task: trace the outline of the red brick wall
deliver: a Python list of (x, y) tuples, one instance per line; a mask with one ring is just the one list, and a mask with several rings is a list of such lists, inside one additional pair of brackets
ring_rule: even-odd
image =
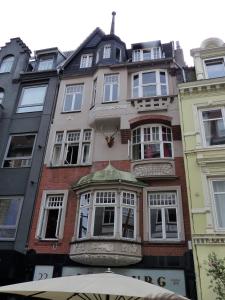
[[(36, 204), (33, 217), (33, 221), (30, 230), (30, 234), (28, 246), (29, 249), (34, 249), (38, 253), (46, 253), (65, 254), (69, 253), (71, 239), (74, 233), (75, 219), (77, 207), (77, 200), (76, 193), (70, 189), (71, 185), (81, 177), (98, 170), (102, 169), (108, 165), (108, 161), (104, 161), (100, 162), (95, 162), (91, 167), (72, 167), (48, 168), (44, 166), (40, 182), (39, 189), (36, 200)], [(37, 225), (43, 190), (69, 190), (63, 239), (56, 243), (54, 242), (40, 241), (35, 238), (36, 227)], [(186, 241), (191, 238), (190, 231), (188, 208), (185, 179), (184, 174), (184, 167), (183, 158), (179, 158), (175, 158), (175, 164), (177, 179), (168, 180), (165, 179), (149, 180), (149, 185), (153, 187), (156, 186), (181, 186), (182, 200), (184, 223)], [(160, 244), (144, 243), (143, 248), (143, 255), (182, 255), (187, 249), (187, 243), (183, 243), (177, 244)], [(121, 170), (128, 171), (130, 170), (130, 161), (112, 161), (111, 164), (115, 167)], [(141, 236), (143, 236), (143, 216), (140, 214), (140, 222)], [(143, 203), (141, 200), (140, 207), (140, 211), (143, 212)]]

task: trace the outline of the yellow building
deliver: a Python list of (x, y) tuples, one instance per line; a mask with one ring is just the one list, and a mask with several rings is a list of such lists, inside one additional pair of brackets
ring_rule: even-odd
[(186, 176), (189, 198), (189, 206), (192, 230), (192, 243), (195, 265), (196, 277), (198, 293), (198, 300), (215, 300), (216, 296), (209, 287), (209, 279), (206, 274), (207, 265), (205, 263), (209, 253), (214, 252), (220, 257), (225, 257), (225, 67), (224, 63), (225, 55), (225, 45), (223, 41), (217, 38), (210, 38), (203, 41), (200, 48), (190, 50), (194, 60), (196, 76), (196, 80), (183, 83), (179, 85), (179, 90), (180, 110), (185, 160)]

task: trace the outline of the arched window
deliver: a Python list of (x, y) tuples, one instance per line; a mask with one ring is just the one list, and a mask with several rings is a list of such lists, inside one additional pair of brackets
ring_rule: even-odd
[(0, 103), (1, 105), (4, 99), (5, 93), (4, 94), (4, 89), (2, 88), (0, 88)]
[(14, 60), (15, 59), (13, 55), (10, 55), (4, 58), (3, 59), (0, 66), (0, 73), (3, 73), (10, 72), (12, 68)]

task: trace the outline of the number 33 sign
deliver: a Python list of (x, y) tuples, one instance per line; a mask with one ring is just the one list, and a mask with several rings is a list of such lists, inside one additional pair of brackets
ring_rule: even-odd
[(47, 266), (41, 265), (43, 266), (38, 265), (40, 266), (35, 266), (35, 270), (33, 278), (33, 280), (42, 280), (52, 278), (53, 274), (53, 266)]

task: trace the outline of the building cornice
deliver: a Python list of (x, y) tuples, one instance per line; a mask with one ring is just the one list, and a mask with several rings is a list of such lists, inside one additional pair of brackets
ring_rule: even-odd
[(225, 245), (225, 234), (221, 234), (220, 236), (218, 235), (197, 235), (193, 236), (193, 243), (196, 245), (214, 245), (216, 244)]
[(208, 79), (202, 80), (186, 83), (179, 84), (178, 87), (181, 95), (187, 95), (203, 93), (219, 91), (220, 90), (225, 90), (225, 77), (219, 77), (221, 78)]

